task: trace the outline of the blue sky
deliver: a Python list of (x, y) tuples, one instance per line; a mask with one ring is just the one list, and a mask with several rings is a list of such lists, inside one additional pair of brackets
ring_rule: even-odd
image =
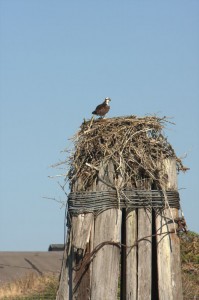
[(89, 119), (93, 110), (107, 95), (112, 98), (110, 117), (134, 114), (140, 116), (155, 114), (172, 117), (176, 125), (170, 126), (165, 132), (179, 157), (187, 155), (183, 163), (190, 167), (190, 171), (179, 176), (179, 185), (182, 207), (190, 230), (199, 231), (198, 205), (199, 167), (199, 44), (199, 1), (114, 1), (102, 1), (0, 0), (0, 215), (0, 251), (47, 250), (50, 243), (62, 243), (64, 236), (64, 211), (59, 204), (42, 197), (49, 197), (66, 200), (56, 181), (47, 177), (62, 172), (48, 167), (66, 157), (61, 152), (68, 144), (68, 140), (78, 129), (84, 118)]

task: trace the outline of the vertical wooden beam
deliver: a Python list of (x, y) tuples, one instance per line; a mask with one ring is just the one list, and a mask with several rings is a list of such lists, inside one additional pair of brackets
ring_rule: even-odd
[[(91, 271), (89, 263), (85, 268), (81, 266), (85, 264), (84, 263), (86, 258), (84, 254), (89, 253), (93, 250), (93, 241), (90, 239), (93, 235), (94, 217), (92, 213), (88, 213), (84, 214), (80, 214), (72, 217), (71, 225), (72, 235), (72, 269), (73, 267), (72, 274), (72, 300), (78, 299), (83, 300), (81, 299), (90, 300), (91, 278)], [(82, 189), (82, 183), (80, 177), (75, 183), (72, 188), (72, 192), (77, 192)], [(95, 182), (89, 190), (95, 190)]]
[(121, 261), (120, 282), (120, 298), (121, 300), (125, 300), (126, 298), (126, 261), (126, 256), (127, 250), (125, 246), (123, 245), (126, 245), (126, 210), (124, 207), (122, 210), (122, 216), (121, 233), (121, 245), (122, 243), (121, 252)]
[(77, 216), (73, 216), (72, 219), (72, 228), (71, 226), (72, 234), (72, 244), (75, 249), (81, 249), (83, 250), (83, 254), (85, 253), (86, 247), (89, 242), (91, 230), (94, 221), (93, 214), (91, 213), (88, 213), (84, 214), (80, 214)]
[[(138, 264), (138, 294), (137, 299), (140, 300), (151, 300), (151, 266), (152, 262), (151, 258), (152, 254), (152, 241), (151, 237), (152, 231), (152, 225), (151, 210), (148, 210), (144, 208), (139, 208), (138, 211)], [(139, 242), (140, 239), (144, 239), (140, 241)]]
[(126, 300), (136, 300), (137, 298), (137, 246), (129, 248), (137, 242), (137, 217), (136, 210), (128, 210), (126, 216), (126, 246), (127, 244), (126, 253)]
[[(120, 251), (118, 247), (110, 245), (104, 245), (96, 254), (93, 263), (92, 276), (91, 299), (100, 300), (102, 299), (113, 300), (117, 299), (118, 287), (119, 273)], [(95, 224), (94, 248), (102, 243), (107, 241), (120, 242), (121, 213), (121, 211), (116, 212), (116, 209), (110, 209), (105, 211), (97, 217)]]
[[(104, 299), (111, 300), (116, 300), (118, 291), (119, 270), (120, 258), (120, 250), (117, 246), (113, 245), (104, 245), (100, 250), (96, 252), (95, 257), (92, 264), (92, 272), (91, 295), (91, 299), (96, 300), (100, 300)], [(95, 221), (94, 240), (94, 249), (102, 243), (109, 241), (116, 242), (116, 243), (120, 242), (121, 228), (121, 218), (122, 214), (120, 209), (110, 209), (105, 211), (104, 211), (97, 216)], [(103, 178), (103, 181), (108, 182), (114, 185), (114, 176), (115, 172), (113, 163), (111, 161), (107, 163), (109, 164), (102, 163), (101, 168), (99, 174), (99, 178)], [(101, 191), (106, 190), (112, 189), (109, 187), (100, 180), (96, 188)]]
[[(182, 291), (181, 271), (180, 252), (180, 244), (179, 237), (174, 233), (169, 233), (176, 229), (177, 225), (173, 223), (173, 219), (178, 218), (178, 209), (172, 208), (167, 208), (158, 212), (156, 223), (157, 233), (162, 235), (157, 235), (157, 249), (158, 271), (158, 278), (159, 300), (167, 300), (165, 299), (174, 300), (183, 300)], [(175, 158), (169, 158), (164, 161), (163, 172), (164, 178), (167, 179), (165, 185), (165, 190), (177, 190), (177, 180), (176, 163)], [(160, 234), (165, 232), (167, 234)]]
[(62, 262), (62, 264), (60, 276), (59, 285), (56, 296), (56, 300), (69, 300), (69, 292), (70, 294), (69, 287), (69, 263), (70, 259), (69, 248), (69, 241), (70, 237), (68, 237), (68, 241), (64, 251)]
[(152, 282), (151, 289), (152, 289), (151, 294), (151, 299), (155, 300), (159, 300), (158, 287), (158, 279), (157, 262), (157, 247), (156, 230), (156, 213), (154, 209), (152, 209), (152, 259), (152, 273), (151, 278)]

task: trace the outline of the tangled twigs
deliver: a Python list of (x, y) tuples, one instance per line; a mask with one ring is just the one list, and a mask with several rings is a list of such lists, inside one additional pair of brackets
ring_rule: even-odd
[(129, 185), (136, 187), (143, 178), (151, 179), (155, 183), (158, 189), (164, 180), (160, 167), (163, 160), (169, 157), (175, 158), (178, 171), (185, 171), (189, 168), (184, 167), (181, 159), (177, 157), (172, 147), (162, 133), (163, 128), (169, 123), (174, 124), (165, 117), (161, 118), (154, 116), (139, 117), (133, 116), (120, 117), (105, 119), (93, 119), (83, 122), (78, 133), (74, 136), (73, 141), (75, 149), (70, 156), (63, 164), (68, 166), (69, 170), (67, 178), (72, 185), (78, 177), (81, 177), (82, 183), (82, 191), (87, 190), (96, 180), (98, 171), (102, 160), (112, 160), (115, 166), (115, 176), (122, 176), (123, 188)]

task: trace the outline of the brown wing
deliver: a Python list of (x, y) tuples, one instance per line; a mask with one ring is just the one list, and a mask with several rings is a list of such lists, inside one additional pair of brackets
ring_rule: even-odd
[(92, 114), (100, 115), (98, 116), (104, 116), (109, 110), (110, 108), (111, 107), (103, 103), (99, 105), (98, 105), (94, 111), (93, 110)]

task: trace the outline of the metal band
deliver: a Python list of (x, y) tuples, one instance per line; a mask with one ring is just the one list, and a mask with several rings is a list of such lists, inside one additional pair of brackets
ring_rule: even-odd
[(101, 211), (113, 208), (125, 208), (129, 209), (144, 208), (157, 208), (161, 209), (170, 207), (180, 209), (180, 200), (178, 191), (165, 191), (165, 192), (158, 190), (140, 190), (134, 189), (132, 190), (125, 190), (118, 193), (114, 190), (109, 191), (83, 192), (71, 192), (68, 197), (68, 209), (69, 213), (74, 214), (79, 214), (84, 213)]

